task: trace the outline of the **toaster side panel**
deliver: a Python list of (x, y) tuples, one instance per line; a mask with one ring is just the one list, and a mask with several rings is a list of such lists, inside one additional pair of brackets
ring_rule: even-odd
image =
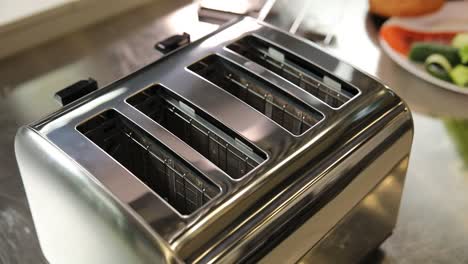
[[(226, 251), (215, 256), (223, 261), (234, 263), (240, 259), (250, 261), (258, 261), (259, 256), (264, 255), (261, 263), (275, 263), (279, 258), (283, 262), (294, 263), (322, 241), (330, 230), (337, 228), (370, 191), (376, 188), (376, 186), (394, 173), (396, 167), (409, 157), (413, 135), (413, 128), (411, 116), (408, 111), (402, 111), (390, 120), (383, 120), (386, 124), (378, 130), (376, 134), (349, 152), (344, 159), (329, 168), (322, 179), (312, 185), (316, 187), (322, 183), (328, 185), (320, 195), (320, 201), (311, 203), (317, 195), (317, 188), (308, 188), (306, 184), (296, 184), (304, 187), (302, 189), (286, 196), (290, 197), (279, 208), (290, 208), (282, 213), (275, 212), (276, 219), (269, 223), (265, 223), (257, 225), (258, 235), (244, 238), (237, 242), (238, 247), (234, 250)], [(391, 204), (392, 208), (383, 208), (388, 211), (387, 223), (381, 226), (379, 233), (371, 234), (364, 234), (371, 240), (373, 236), (382, 238), (370, 247), (364, 246), (358, 248), (362, 250), (375, 248), (387, 236), (391, 233), (396, 221), (403, 184), (394, 184), (390, 191), (395, 194)], [(404, 178), (406, 167), (398, 169)], [(303, 201), (296, 206), (291, 201)], [(355, 250), (358, 246), (354, 248), (347, 247), (351, 250)], [(380, 208), (371, 208), (375, 211)], [(404, 109), (403, 104), (399, 109)], [(340, 256), (346, 256), (347, 252)], [(314, 251), (316, 256), (318, 251)]]
[[(411, 116), (407, 112), (403, 112), (390, 122), (374, 137), (353, 153), (351, 168), (339, 170), (353, 177), (349, 183), (335, 183), (334, 187), (342, 186), (336, 194), (329, 192), (329, 201), (305, 222), (265, 256), (261, 263), (273, 263), (275, 259), (281, 258), (291, 262), (309, 263), (312, 259), (321, 263), (347, 263), (356, 261), (363, 257), (371, 250), (378, 247), (392, 232), (397, 220), (398, 212), (406, 174), (413, 136), (413, 128)], [(295, 225), (294, 218), (290, 224)], [(364, 213), (366, 220), (362, 220)]]
[(310, 250), (300, 259), (299, 263), (349, 263), (363, 258), (374, 250), (391, 235), (397, 219), (409, 158), (410, 157), (406, 157), (395, 166), (375, 188), (374, 188), (332, 229)]
[(16, 156), (42, 250), (47, 260), (52, 263), (178, 263), (172, 253), (161, 239), (146, 229), (140, 220), (131, 215), (108, 193), (101, 188), (82, 168), (53, 145), (30, 128), (24, 127), (19, 130), (15, 140), (15, 150)]

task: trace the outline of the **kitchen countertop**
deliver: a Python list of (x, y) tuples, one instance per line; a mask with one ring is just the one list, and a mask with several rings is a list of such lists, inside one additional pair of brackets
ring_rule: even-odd
[[(464, 161), (460, 154), (460, 142), (468, 140), (457, 127), (464, 125), (463, 119), (468, 119), (468, 111), (463, 111), (468, 105), (468, 97), (436, 87), (413, 76), (400, 68), (381, 52), (376, 39), (378, 29), (376, 23), (367, 13), (366, 1), (327, 0), (328, 5), (342, 9), (340, 18), (335, 27), (336, 43), (326, 48), (339, 57), (376, 76), (396, 91), (409, 105), (414, 114), (415, 134), (410, 163), (397, 226), (393, 235), (365, 262), (370, 263), (468, 263), (468, 257), (468, 191), (468, 160)], [(195, 7), (187, 0), (164, 1), (131, 11), (38, 47), (0, 61), (0, 242), (0, 263), (47, 263), (41, 256), (20, 176), (15, 161), (13, 142), (16, 131), (19, 126), (35, 120), (60, 107), (52, 98), (56, 91), (80, 79), (92, 77), (98, 81), (101, 87), (162, 56), (152, 48), (154, 43), (175, 33), (187, 32), (196, 39), (215, 29), (214, 25), (198, 22)]]

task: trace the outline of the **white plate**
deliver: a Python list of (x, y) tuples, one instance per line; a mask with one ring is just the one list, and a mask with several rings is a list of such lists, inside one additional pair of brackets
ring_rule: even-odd
[(449, 82), (436, 78), (431, 75), (424, 69), (424, 65), (415, 63), (411, 61), (406, 57), (392, 49), (387, 43), (386, 41), (381, 38), (379, 38), (380, 45), (385, 53), (395, 62), (400, 66), (409, 72), (424, 80), (443, 88), (460, 93), (464, 94), (468, 94), (468, 88), (461, 87)]
[[(427, 32), (468, 32), (468, 1), (455, 1), (451, 2), (448, 2), (438, 11), (432, 14), (418, 17), (404, 18), (393, 17), (386, 21), (382, 26), (383, 28), (387, 25), (396, 25), (411, 30)], [(427, 72), (426, 71), (423, 64), (415, 63), (411, 61), (405, 56), (394, 50), (383, 38), (379, 37), (380, 45), (385, 53), (395, 62), (407, 71), (428, 82), (449, 90), (464, 94), (468, 94), (468, 88), (461, 87), (449, 82), (434, 77)]]

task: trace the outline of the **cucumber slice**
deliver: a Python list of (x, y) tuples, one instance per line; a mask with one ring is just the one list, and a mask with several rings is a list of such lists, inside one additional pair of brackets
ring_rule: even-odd
[(450, 75), (454, 83), (460, 86), (464, 87), (468, 86), (468, 66), (461, 65), (457, 65), (451, 72), (450, 70)]
[(433, 76), (440, 79), (448, 81), (451, 81), (451, 77), (450, 77), (449, 73), (452, 69), (452, 67), (447, 59), (443, 56), (439, 54), (433, 54), (426, 58), (425, 65), (426, 71), (430, 73)]
[(458, 49), (450, 46), (432, 43), (426, 42), (415, 42), (411, 47), (410, 52), (408, 56), (410, 60), (417, 62), (424, 62), (432, 54), (439, 54), (445, 57), (449, 61), (452, 66), (454, 66), (460, 63), (460, 58), (458, 54)]
[(459, 49), (459, 55), (462, 63), (464, 64), (468, 64), (468, 44)]
[(426, 66), (430, 64), (435, 64), (440, 65), (440, 67), (447, 72), (449, 72), (452, 70), (452, 66), (451, 66), (449, 61), (443, 56), (440, 54), (432, 54), (426, 59), (425, 64)]
[(461, 49), (462, 48), (465, 46), (468, 46), (468, 33), (459, 33), (461, 34), (457, 34), (452, 40), (452, 45), (453, 47)]

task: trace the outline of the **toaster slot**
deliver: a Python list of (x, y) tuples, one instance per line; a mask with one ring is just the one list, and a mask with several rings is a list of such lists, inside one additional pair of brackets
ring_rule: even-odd
[(344, 82), (328, 74), (322, 69), (311, 63), (275, 45), (253, 36), (247, 36), (227, 46), (227, 48), (270, 70), (310, 93), (330, 106), (335, 108), (339, 107), (353, 98), (358, 95), (359, 91), (355, 88)]
[(210, 116), (205, 112), (178, 96), (161, 85), (156, 85), (144, 90), (129, 98), (127, 102), (145, 114), (185, 142), (233, 178), (240, 178), (255, 168), (261, 163), (266, 160), (266, 155), (256, 147)]
[(164, 199), (178, 211), (182, 214), (189, 214), (195, 211), (218, 194), (220, 191), (215, 185), (185, 162), (153, 137), (120, 114), (113, 110), (108, 110), (78, 126), (77, 129), (142, 181), (150, 188)]
[(205, 78), (218, 86), (222, 89), (246, 103), (277, 123), (290, 132), (295, 135), (300, 135), (324, 118), (322, 114), (291, 95), (287, 93), (278, 87), (259, 77), (247, 70), (217, 55), (210, 55), (204, 59), (190, 66), (188, 69)]

